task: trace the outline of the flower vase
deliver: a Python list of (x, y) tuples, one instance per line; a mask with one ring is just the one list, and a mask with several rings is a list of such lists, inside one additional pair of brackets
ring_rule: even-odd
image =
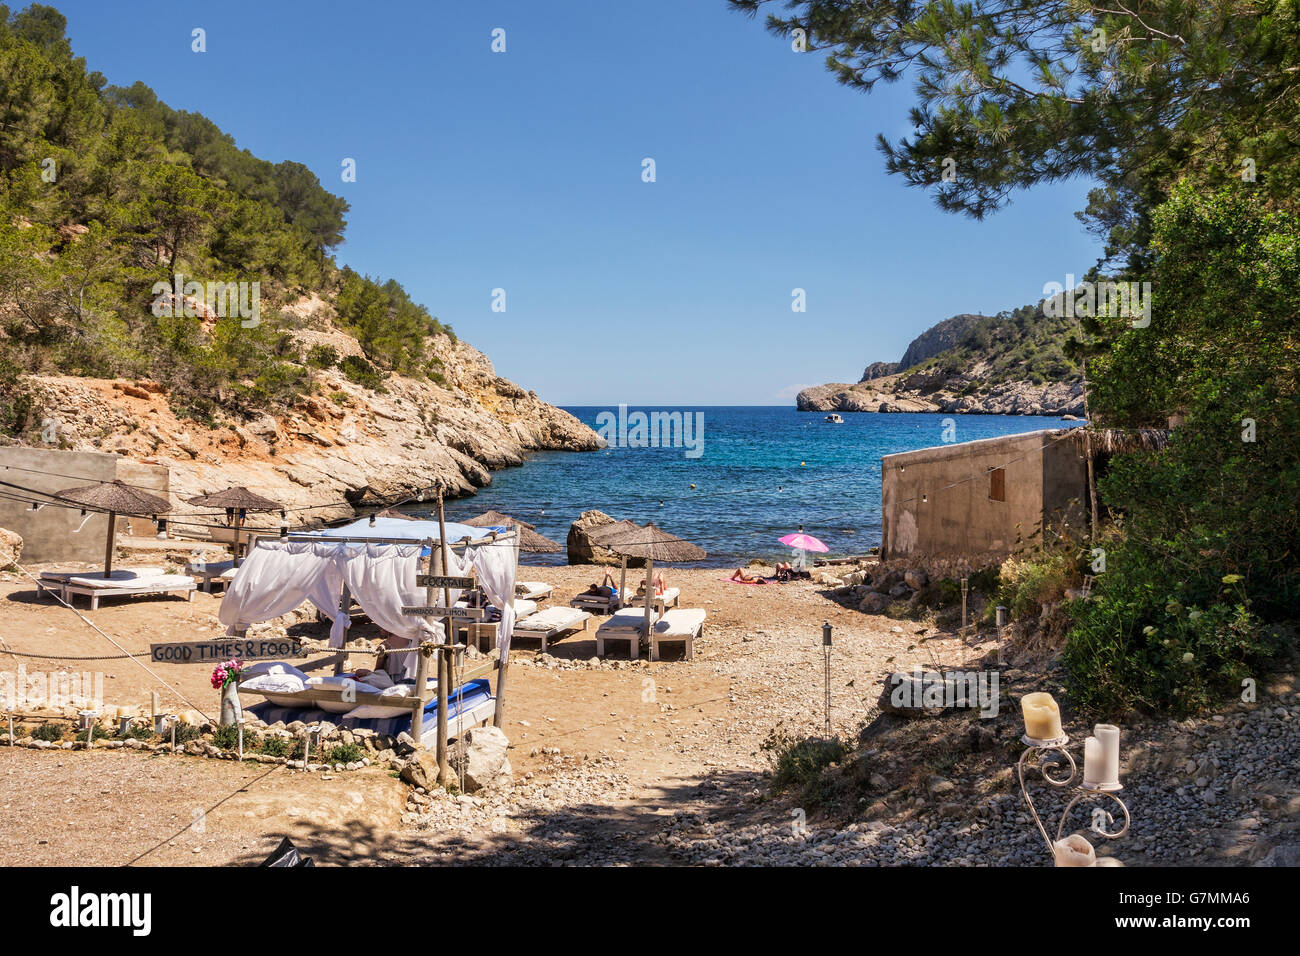
[(221, 701), (220, 724), (224, 726), (231, 726), (237, 724), (242, 715), (242, 709), (238, 693), (238, 680), (230, 680), (222, 687)]

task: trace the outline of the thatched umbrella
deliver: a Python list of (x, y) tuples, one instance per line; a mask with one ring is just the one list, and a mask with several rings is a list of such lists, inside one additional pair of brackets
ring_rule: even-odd
[(228, 515), (232, 515), (234, 533), (232, 545), (233, 561), (235, 567), (240, 567), (239, 533), (247, 512), (252, 511), (263, 512), (284, 510), (284, 505), (255, 493), (242, 486), (233, 486), (220, 491), (187, 499), (187, 503), (200, 507), (218, 508), (225, 509)]
[(685, 562), (703, 560), (707, 555), (707, 551), (659, 528), (651, 522), (644, 526), (602, 538), (601, 545), (623, 556), (641, 557), (646, 559), (645, 630), (647, 637), (651, 634), (651, 609), (653, 602), (653, 567), (656, 560), (667, 563)]
[(563, 546), (534, 531), (535, 526), (496, 511), (489, 511), (461, 523), (475, 527), (505, 527), (517, 531), (520, 550), (532, 553), (554, 553), (563, 550)]
[(53, 497), (90, 509), (108, 512), (108, 531), (106, 544), (104, 578), (110, 578), (111, 574), (115, 540), (115, 522), (118, 514), (137, 516), (156, 515), (170, 510), (170, 505), (166, 500), (126, 484), (118, 479), (56, 492)]
[[(641, 526), (628, 519), (624, 519), (613, 523), (596, 528), (588, 534), (590, 542), (594, 545), (602, 546), (605, 539), (623, 535), (631, 531), (640, 530)], [(621, 606), (623, 592), (626, 590), (626, 574), (628, 566), (627, 555), (620, 555), (620, 581), (618, 599)]]

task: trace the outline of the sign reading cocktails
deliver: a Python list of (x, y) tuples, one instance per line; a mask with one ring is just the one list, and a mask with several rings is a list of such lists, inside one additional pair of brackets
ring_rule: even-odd
[(301, 655), (301, 647), (297, 641), (289, 638), (232, 638), (208, 641), (151, 644), (151, 659), (157, 663), (209, 664), (226, 660), (277, 660)]

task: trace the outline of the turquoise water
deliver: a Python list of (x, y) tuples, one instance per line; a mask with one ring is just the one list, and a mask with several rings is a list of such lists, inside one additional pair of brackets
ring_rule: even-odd
[[(772, 557), (789, 553), (776, 539), (800, 526), (826, 543), (833, 553), (857, 554), (880, 543), (880, 456), (944, 443), (944, 421), (952, 420), (955, 430), (949, 440), (964, 441), (1071, 425), (1056, 417), (921, 414), (844, 414), (844, 424), (825, 423), (823, 413), (806, 413), (783, 407), (663, 407), (654, 410), (702, 414), (703, 428), (699, 457), (687, 457), (684, 447), (615, 447), (591, 453), (536, 452), (524, 466), (495, 472), (492, 483), (476, 496), (447, 503), (447, 518), (457, 521), (493, 508), (537, 525), (539, 532), (563, 544), (570, 524), (583, 510), (596, 508), (616, 518), (649, 521), (708, 550), (708, 566), (735, 566), (755, 557)], [(618, 412), (606, 407), (575, 407), (566, 409), (595, 429), (601, 412)], [(527, 555), (528, 564), (564, 564), (564, 552), (553, 555)]]

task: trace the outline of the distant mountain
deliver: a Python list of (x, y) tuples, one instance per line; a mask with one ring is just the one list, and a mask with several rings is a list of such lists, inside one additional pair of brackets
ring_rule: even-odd
[(1075, 329), (1075, 319), (1045, 316), (1039, 304), (992, 316), (960, 314), (938, 323), (912, 340), (899, 363), (875, 362), (868, 366), (857, 384), (835, 383), (807, 388), (796, 397), (801, 411), (940, 411), (1005, 414), (1083, 414), (1081, 370), (1065, 353), (1065, 342)]
[(910, 344), (898, 364), (899, 371), (909, 369), (957, 345), (978, 324), (989, 317), (979, 314), (959, 314), (936, 324), (915, 338)]

